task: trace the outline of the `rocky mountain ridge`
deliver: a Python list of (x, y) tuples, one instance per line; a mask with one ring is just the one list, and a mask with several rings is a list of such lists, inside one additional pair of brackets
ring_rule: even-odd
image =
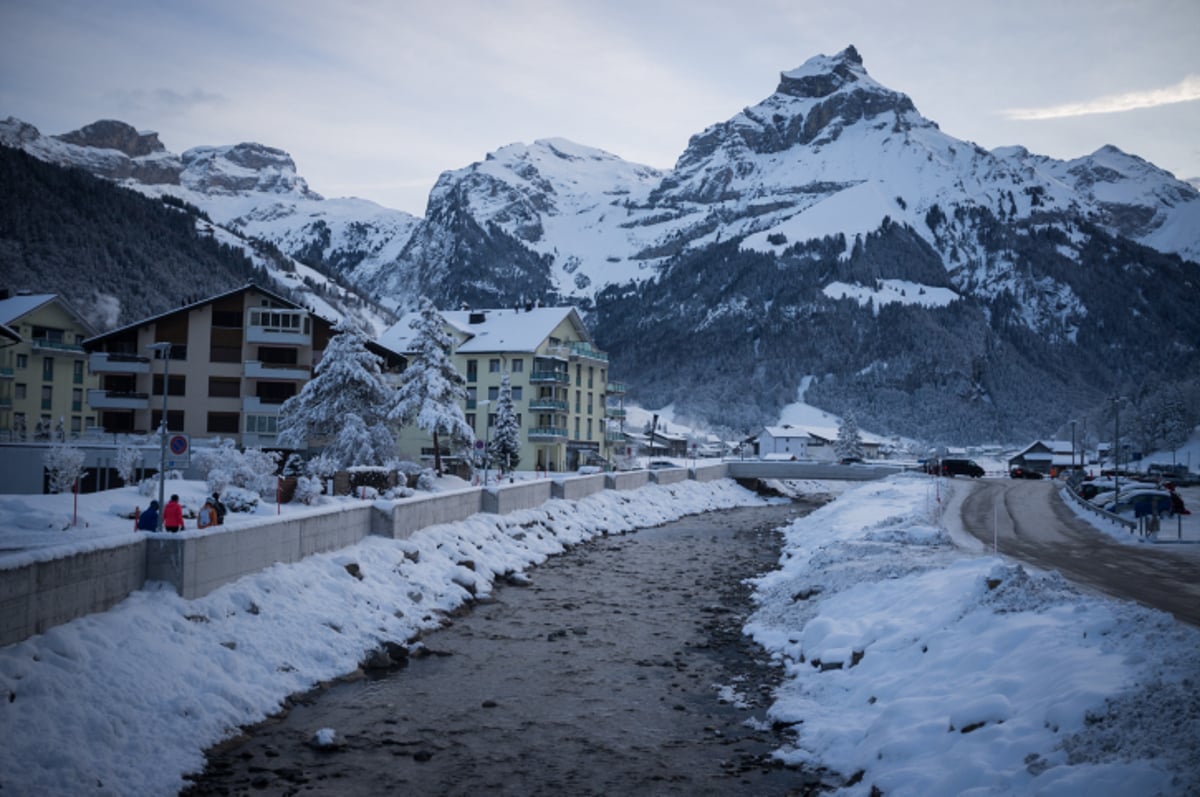
[[(301, 261), (335, 272), (368, 295), (399, 309), (428, 294), (443, 306), (507, 306), (530, 299), (579, 303), (636, 399), (737, 429), (770, 420), (810, 376), (809, 399), (832, 411), (855, 410), (873, 428), (929, 437), (971, 434), (976, 439), (1012, 439), (1044, 432), (1072, 408), (1098, 402), (1106, 392), (1148, 379), (1156, 350), (1193, 365), (1197, 357), (1197, 265), (1200, 255), (1200, 191), (1150, 163), (1112, 147), (1066, 162), (1007, 147), (990, 152), (946, 134), (918, 112), (910, 98), (875, 82), (852, 47), (782, 74), (770, 97), (693, 136), (672, 170), (655, 170), (560, 138), (508, 145), (469, 166), (441, 174), (422, 220), (360, 200), (326, 200), (309, 190), (285, 152), (258, 145), (196, 148), (176, 157), (120, 130), (47, 140), (11, 119), (0, 125), (0, 141), (53, 160), (93, 160), (92, 169), (146, 193), (178, 195), (240, 233), (265, 239)], [(130, 152), (73, 144), (115, 141)]]

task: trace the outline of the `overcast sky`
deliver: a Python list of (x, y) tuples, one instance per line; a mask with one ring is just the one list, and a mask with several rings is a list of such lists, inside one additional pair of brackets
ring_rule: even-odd
[(168, 150), (254, 141), (289, 151), (312, 189), (326, 196), (358, 196), (422, 216), (428, 192), (441, 171), (464, 167), (505, 144), (559, 136), (659, 168), (671, 167), (691, 136), (772, 94), (781, 72), (854, 43), (874, 79), (911, 97), (919, 110), (949, 134), (990, 148), (1013, 144), (1065, 160), (1113, 143), (1184, 178), (1200, 177), (1200, 0), (988, 0), (839, 0), (591, 0), (584, 2), (521, 0), (341, 0), (0, 0), (0, 117), (14, 116), (51, 135), (111, 117), (157, 133)]

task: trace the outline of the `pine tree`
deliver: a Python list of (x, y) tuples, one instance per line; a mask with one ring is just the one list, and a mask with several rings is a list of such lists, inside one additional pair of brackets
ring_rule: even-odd
[(840, 460), (853, 459), (862, 459), (864, 451), (854, 412), (847, 412), (839, 426), (837, 439), (835, 443), (835, 452)]
[(401, 384), (388, 418), (402, 425), (414, 424), (432, 435), (436, 474), (442, 475), (440, 436), (450, 437), (452, 449), (467, 450), (474, 444), (474, 430), (467, 424), (460, 402), (465, 402), (467, 395), (464, 378), (455, 367), (451, 359), (454, 338), (444, 331), (445, 323), (430, 298), (421, 297), (418, 317), (409, 324), (417, 333), (413, 346), (414, 355), (403, 375)]
[(393, 392), (382, 376), (381, 358), (366, 349), (366, 335), (355, 329), (345, 325), (337, 327), (314, 371), (314, 376), (298, 394), (288, 399), (280, 408), (278, 436), (279, 445), (295, 448), (306, 448), (311, 438), (325, 437), (324, 453), (343, 467), (359, 465), (379, 465), (395, 455), (395, 438), (386, 418), (393, 399)]
[(510, 375), (506, 372), (502, 376), (496, 406), (494, 435), (489, 445), (489, 454), (501, 469), (502, 473), (510, 472), (518, 466), (520, 460), (519, 453), (521, 448), (520, 431), (512, 395)]

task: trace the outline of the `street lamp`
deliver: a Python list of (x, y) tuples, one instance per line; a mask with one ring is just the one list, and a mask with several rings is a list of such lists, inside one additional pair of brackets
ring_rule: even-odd
[(1114, 396), (1109, 399), (1113, 402), (1114, 410), (1114, 449), (1113, 453), (1114, 469), (1114, 510), (1118, 506), (1120, 498), (1120, 479), (1119, 460), (1120, 448), (1119, 425), (1119, 403), (1125, 399), (1120, 396)]
[(160, 460), (157, 531), (161, 532), (163, 528), (163, 511), (164, 507), (167, 434), (167, 401), (169, 377), (169, 361), (172, 344), (168, 342), (157, 342), (147, 346), (147, 348), (153, 350), (159, 354), (164, 363), (162, 390), (163, 390), (163, 399), (162, 416), (160, 420)]
[(487, 408), (490, 404), (491, 399), (486, 399), (478, 402), (478, 406), (483, 410), (485, 425), (485, 439), (483, 453), (484, 475), (484, 488), (488, 483), (489, 457), (489, 439), (490, 425)]

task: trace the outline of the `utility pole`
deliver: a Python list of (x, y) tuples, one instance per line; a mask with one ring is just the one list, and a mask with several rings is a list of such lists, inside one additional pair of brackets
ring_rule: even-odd
[(169, 375), (169, 361), (172, 344), (168, 342), (157, 342), (146, 347), (157, 352), (160, 356), (164, 363), (162, 390), (163, 390), (163, 401), (162, 416), (160, 420), (160, 458), (157, 531), (162, 532), (164, 524), (163, 515), (165, 491), (166, 448), (167, 438), (167, 410)]
[(1114, 508), (1116, 508), (1120, 498), (1120, 476), (1119, 461), (1120, 448), (1119, 425), (1119, 404), (1125, 398), (1120, 396), (1114, 396), (1109, 399), (1113, 403), (1114, 409), (1114, 453), (1113, 451), (1115, 488), (1114, 495)]

